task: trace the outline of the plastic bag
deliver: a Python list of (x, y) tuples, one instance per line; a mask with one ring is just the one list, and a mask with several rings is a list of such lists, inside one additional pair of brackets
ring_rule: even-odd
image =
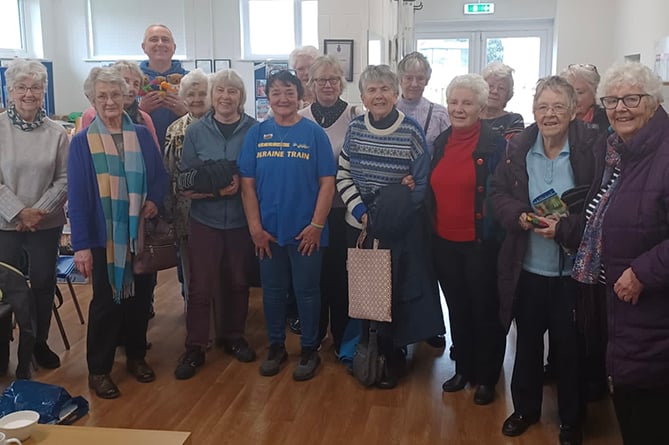
[(0, 400), (0, 416), (4, 416), (13, 412), (23, 410), (37, 411), (40, 415), (39, 424), (71, 424), (88, 413), (89, 409), (89, 404), (87, 400), (80, 396), (73, 398), (63, 387), (27, 380), (16, 380), (5, 389)]

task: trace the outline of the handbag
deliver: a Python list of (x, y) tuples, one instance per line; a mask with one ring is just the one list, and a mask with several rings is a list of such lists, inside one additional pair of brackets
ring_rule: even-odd
[(177, 264), (177, 239), (174, 227), (170, 224), (162, 217), (160, 216), (148, 220), (140, 218), (138, 234), (138, 250), (133, 259), (133, 274), (147, 274), (175, 267)]
[(573, 214), (582, 213), (584, 209), (585, 205), (585, 200), (590, 188), (590, 183), (585, 185), (577, 186), (564, 192), (561, 197), (562, 201), (568, 206), (569, 213)]
[(385, 357), (379, 354), (378, 349), (377, 331), (376, 322), (372, 321), (369, 324), (368, 335), (361, 336), (361, 340), (356, 345), (352, 363), (352, 373), (357, 380), (362, 384), (366, 386), (371, 386), (381, 380), (384, 374), (385, 366)]
[(349, 248), (347, 261), (349, 300), (349, 316), (353, 318), (386, 322), (392, 322), (391, 307), (392, 285), (391, 262), (391, 253), (389, 249), (378, 249), (378, 239), (374, 239), (372, 249), (363, 249), (362, 245), (367, 235), (367, 228), (365, 224), (359, 237), (355, 248)]

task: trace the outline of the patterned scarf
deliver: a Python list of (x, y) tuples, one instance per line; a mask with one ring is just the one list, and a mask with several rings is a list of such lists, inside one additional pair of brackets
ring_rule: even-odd
[[(606, 211), (620, 179), (614, 181), (602, 196), (597, 206), (586, 223), (582, 240), (576, 255), (572, 275), (576, 281), (587, 284), (597, 284), (601, 271), (602, 233), (602, 225)], [(621, 158), (619, 151), (615, 148), (622, 144), (615, 133), (608, 138), (605, 160), (606, 166), (601, 185), (607, 184), (611, 178), (615, 167), (619, 167)]]
[(33, 121), (25, 121), (16, 111), (15, 103), (11, 103), (7, 111), (8, 116), (12, 123), (14, 125), (24, 131), (31, 131), (41, 126), (46, 116), (46, 113), (44, 109), (40, 109), (37, 113)]
[(323, 128), (327, 128), (334, 124), (345, 110), (348, 104), (340, 98), (332, 106), (328, 107), (322, 106), (318, 101), (314, 101), (311, 106), (311, 111), (317, 123)]
[(146, 196), (147, 187), (144, 161), (132, 121), (128, 115), (124, 113), (122, 126), (123, 134), (123, 158), (122, 160), (112, 136), (100, 119), (94, 119), (87, 131), (87, 138), (96, 173), (101, 201), (106, 224), (107, 238), (106, 248), (107, 270), (115, 301), (119, 303), (122, 298), (126, 298), (134, 294), (131, 254), (136, 252), (140, 212)]

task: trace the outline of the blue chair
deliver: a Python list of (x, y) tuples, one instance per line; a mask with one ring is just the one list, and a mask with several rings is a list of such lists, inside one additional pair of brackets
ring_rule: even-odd
[[(57, 279), (65, 281), (67, 285), (81, 324), (85, 324), (83, 316), (72, 282), (71, 276), (75, 269), (74, 261), (72, 256), (59, 256), (57, 263)], [(58, 286), (55, 286), (55, 295), (58, 303), (54, 302), (53, 309), (54, 318), (56, 319), (57, 325), (64, 343), (66, 350), (70, 350), (70, 344), (68, 339), (60, 316), (58, 310), (63, 305), (63, 296)]]

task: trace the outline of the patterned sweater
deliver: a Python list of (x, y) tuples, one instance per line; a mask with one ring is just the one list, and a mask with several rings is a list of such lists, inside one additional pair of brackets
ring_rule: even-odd
[(388, 129), (377, 129), (371, 125), (368, 113), (357, 117), (350, 123), (339, 159), (339, 166), (336, 179), (338, 190), (347, 208), (346, 219), (351, 226), (361, 228), (360, 219), (367, 211), (367, 205), (378, 191), (386, 185), (400, 183), (405, 176), (412, 175), (416, 186), (412, 192), (412, 199), (416, 206), (420, 206), (425, 195), (430, 160), (423, 131), (419, 124), (399, 111), (398, 119)]
[(174, 122), (167, 128), (165, 139), (165, 145), (164, 164), (170, 178), (170, 187), (165, 199), (165, 208), (168, 214), (173, 220), (177, 235), (180, 239), (187, 238), (189, 231), (189, 215), (191, 203), (190, 199), (182, 195), (177, 191), (176, 182), (179, 171), (178, 167), (182, 157), (183, 143), (186, 131), (189, 125), (195, 120), (189, 112)]

